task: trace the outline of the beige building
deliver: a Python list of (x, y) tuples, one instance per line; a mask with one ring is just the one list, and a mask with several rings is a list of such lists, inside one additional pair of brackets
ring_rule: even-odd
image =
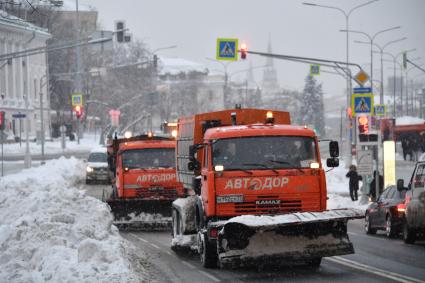
[[(35, 26), (19, 18), (12, 16), (1, 10), (2, 15), (0, 19), (0, 95), (0, 110), (6, 112), (6, 132), (8, 140), (18, 138), (21, 134), (24, 139), (27, 127), (25, 123), (28, 123), (29, 135), (31, 139), (35, 138), (40, 135), (41, 123), (40, 101), (43, 101), (45, 133), (49, 138), (49, 126), (50, 100), (47, 93), (47, 65), (45, 53), (28, 56), (6, 56), (12, 54), (26, 50), (46, 46), (46, 41), (50, 38), (50, 34), (44, 29)], [(16, 118), (20, 114), (24, 114), (27, 118)]]

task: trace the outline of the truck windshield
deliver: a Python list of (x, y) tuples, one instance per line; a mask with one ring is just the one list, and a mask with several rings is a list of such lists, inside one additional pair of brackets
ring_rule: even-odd
[(124, 168), (133, 169), (163, 168), (171, 168), (175, 167), (175, 152), (174, 148), (150, 148), (146, 149), (125, 150), (122, 154), (122, 164)]
[(314, 139), (310, 137), (290, 136), (265, 136), (263, 137), (247, 137), (223, 139), (213, 141), (213, 165), (223, 165), (225, 170), (230, 170), (267, 169), (292, 168), (310, 168), (310, 164), (317, 161), (315, 145)]

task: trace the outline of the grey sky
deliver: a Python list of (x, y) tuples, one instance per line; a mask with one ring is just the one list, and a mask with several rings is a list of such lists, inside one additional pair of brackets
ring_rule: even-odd
[[(123, 19), (133, 35), (137, 38), (146, 42), (152, 49), (172, 45), (178, 45), (177, 49), (163, 50), (159, 55), (184, 58), (204, 64), (211, 69), (223, 70), (220, 64), (208, 61), (205, 57), (215, 57), (215, 40), (219, 37), (234, 37), (247, 43), (249, 50), (266, 51), (269, 34), (272, 40), (273, 52), (282, 54), (340, 60), (345, 61), (346, 47), (345, 34), (338, 31), (345, 28), (345, 19), (341, 12), (329, 9), (311, 7), (302, 5), (303, 1), (293, 0), (266, 0), (258, 1), (236, 0), (229, 1), (221, 0), (208, 1), (194, 0), (81, 0), (81, 2), (92, 5), (98, 10), (100, 23), (105, 29), (113, 29), (113, 21)], [(372, 34), (380, 30), (400, 25), (401, 29), (382, 34), (377, 37), (376, 42), (381, 45), (398, 38), (407, 37), (405, 41), (390, 46), (385, 50), (395, 54), (405, 49), (416, 48), (416, 52), (411, 57), (423, 57), (419, 62), (425, 62), (425, 0), (381, 0), (357, 10), (350, 15), (350, 29), (363, 31)], [(275, 60), (281, 86), (293, 89), (302, 89), (309, 65)], [(370, 52), (369, 46), (353, 43), (354, 40), (367, 40), (366, 36), (350, 34), (350, 61), (360, 64), (369, 72)], [(323, 74), (317, 79), (323, 83), (326, 95), (343, 95), (345, 81), (337, 75)], [(309, 2), (340, 7), (345, 10), (366, 2), (358, 0), (326, 1), (304, 0)], [(233, 63), (229, 66), (230, 73), (247, 68), (250, 60), (256, 66), (264, 64), (265, 58), (248, 55), (249, 61)], [(392, 63), (384, 63), (384, 77), (393, 74)], [(258, 69), (255, 73), (256, 82), (261, 84), (262, 70)], [(375, 55), (374, 65), (378, 70), (380, 66), (379, 55)], [(419, 75), (420, 71), (411, 71), (411, 78)], [(375, 78), (380, 79), (380, 71), (375, 70)], [(245, 79), (245, 74), (233, 77), (236, 79)], [(425, 75), (416, 79), (424, 80)]]

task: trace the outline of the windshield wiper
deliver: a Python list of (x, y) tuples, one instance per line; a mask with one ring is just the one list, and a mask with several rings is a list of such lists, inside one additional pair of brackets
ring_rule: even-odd
[(287, 168), (290, 169), (296, 169), (303, 173), (305, 172), (300, 168), (299, 167), (295, 167), (295, 165), (287, 161), (279, 160), (267, 160), (270, 162), (280, 164), (285, 164), (293, 167), (291, 168)]
[(257, 163), (244, 163), (241, 165), (252, 166), (258, 166), (268, 169), (272, 171), (278, 175), (279, 175), (279, 172), (275, 169), (271, 167), (266, 165), (267, 164)]

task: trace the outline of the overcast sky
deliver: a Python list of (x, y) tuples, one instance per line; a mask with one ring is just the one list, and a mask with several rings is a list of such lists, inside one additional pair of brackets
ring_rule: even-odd
[[(298, 0), (256, 0), (217, 0), (211, 1), (195, 0), (82, 0), (80, 2), (91, 5), (98, 10), (100, 23), (103, 28), (112, 30), (116, 20), (125, 20), (127, 27), (135, 38), (145, 41), (152, 50), (163, 46), (178, 45), (175, 49), (160, 51), (158, 56), (178, 57), (204, 64), (210, 69), (223, 70), (221, 64), (205, 60), (206, 57), (215, 58), (216, 38), (223, 37), (237, 38), (247, 44), (249, 49), (255, 51), (266, 51), (269, 35), (271, 36), (273, 53), (346, 61), (346, 35), (338, 30), (346, 28), (344, 15), (336, 10), (307, 6)], [(389, 45), (385, 51), (395, 54), (407, 49), (416, 48), (409, 58), (422, 57), (418, 62), (425, 62), (425, 0), (381, 0), (356, 10), (349, 17), (349, 29), (366, 32), (372, 35), (378, 31), (400, 25), (401, 29), (388, 32), (377, 36), (375, 42), (381, 46), (392, 40), (407, 37), (404, 41)], [(301, 90), (304, 85), (304, 78), (308, 73), (309, 65), (275, 60), (279, 81), (282, 87)], [(370, 49), (368, 45), (353, 43), (354, 40), (369, 40), (364, 35), (350, 34), (350, 61), (362, 65), (368, 73), (370, 69)], [(343, 95), (345, 80), (337, 75), (323, 73), (317, 78), (323, 85), (326, 96)], [(304, 0), (319, 4), (339, 7), (345, 11), (368, 1), (352, 0), (338, 1), (334, 0)], [(229, 73), (248, 68), (250, 60), (254, 66), (262, 66), (266, 59), (248, 54), (248, 60), (236, 62), (229, 65)], [(375, 79), (380, 79), (380, 57), (378, 53), (374, 58)], [(384, 79), (393, 74), (392, 63), (384, 62)], [(410, 71), (410, 76), (423, 81), (425, 76), (420, 76), (420, 71)], [(255, 78), (260, 85), (262, 78), (262, 69), (256, 69)], [(245, 75), (239, 77), (235, 75), (232, 79), (244, 79)]]

